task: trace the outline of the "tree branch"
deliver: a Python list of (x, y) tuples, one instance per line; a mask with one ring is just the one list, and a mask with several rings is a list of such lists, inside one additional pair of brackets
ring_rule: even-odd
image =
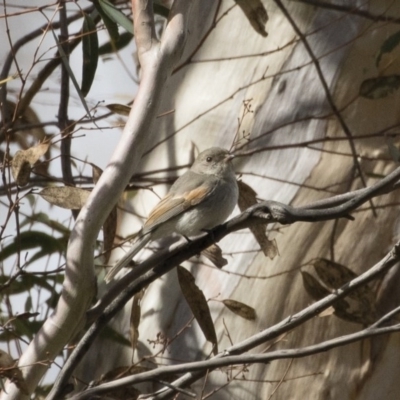
[[(316, 302), (310, 306), (267, 329), (242, 342), (227, 349), (216, 357), (239, 354), (249, 350), (261, 344), (278, 337), (282, 334), (291, 330), (314, 317), (333, 304), (338, 300), (346, 296), (354, 290), (362, 286), (375, 279), (400, 262), (400, 242), (398, 242), (386, 256), (377, 264), (367, 271), (343, 286), (334, 293)], [(204, 376), (205, 372), (201, 371), (199, 372), (188, 373), (171, 383), (175, 386), (185, 387), (193, 383)], [(167, 388), (164, 392), (152, 398), (152, 400), (164, 400), (169, 399), (173, 396), (174, 391)]]
[(294, 0), (294, 1), (318, 7), (332, 10), (354, 15), (371, 20), (375, 22), (380, 22), (378, 21), (386, 22), (390, 22), (400, 24), (400, 18), (390, 16), (382, 14), (374, 14), (355, 6), (348, 6), (340, 4), (330, 3), (325, 1), (317, 0)]
[[(314, 222), (345, 217), (356, 208), (378, 194), (383, 190), (387, 190), (400, 179), (400, 166), (385, 178), (368, 188), (357, 190), (350, 199), (346, 197), (342, 199), (340, 205), (334, 196), (330, 202), (326, 200), (325, 209), (319, 209), (321, 202), (316, 202), (318, 208), (313, 208), (313, 204), (300, 208), (296, 208), (276, 202), (262, 202), (251, 207), (238, 216), (212, 230), (212, 232), (190, 242), (182, 241), (163, 251), (159, 251), (137, 266), (113, 285), (97, 304), (87, 313), (88, 321), (95, 321), (77, 345), (65, 364), (53, 388), (54, 395), (61, 393), (77, 365), (88, 350), (96, 337), (105, 326), (124, 306), (130, 300), (132, 296), (179, 264), (198, 254), (212, 244), (217, 242), (230, 233), (247, 227), (253, 224), (278, 222), (287, 224), (299, 221)], [(346, 294), (336, 296), (335, 293), (327, 305), (317, 311), (318, 313)], [(349, 290), (353, 290), (362, 284), (358, 284), (355, 287), (351, 286)]]
[[(274, 0), (277, 5), (280, 9), (291, 25), (296, 34), (298, 35), (311, 59), (315, 67), (319, 79), (324, 90), (327, 101), (333, 113), (336, 117), (343, 131), (347, 138), (353, 158), (353, 163), (359, 174), (361, 180), (364, 187), (366, 187), (366, 183), (363, 171), (362, 171), (360, 163), (357, 156), (353, 135), (338, 108), (331, 94), (320, 65), (319, 61), (315, 55), (307, 39), (298, 26), (284, 5), (281, 0)], [(374, 213), (376, 215), (372, 202), (370, 203)]]
[[(146, 21), (147, 25), (141, 25), (142, 18), (149, 16), (148, 9), (142, 10), (143, 1), (133, 0), (134, 20), (138, 21), (135, 26), (137, 47), (141, 49), (146, 48), (146, 53), (140, 52), (139, 57), (143, 72), (142, 80), (122, 136), (108, 165), (79, 215), (71, 234), (68, 246), (65, 278), (61, 295), (55, 312), (45, 323), (20, 359), (18, 364), (26, 366), (22, 369), (29, 391), (33, 391), (47, 368), (37, 364), (38, 361), (54, 359), (75, 333), (80, 330), (85, 321), (85, 313), (93, 298), (95, 280), (93, 264), (94, 248), (99, 230), (128, 183), (130, 177), (137, 170), (142, 154), (155, 140), (156, 134), (152, 128), (159, 105), (163, 97), (164, 85), (179, 60), (182, 49), (182, 43), (186, 35), (187, 29), (185, 24), (193, 2), (180, 0), (175, 1), (171, 12), (172, 17), (159, 45), (152, 42), (151, 48), (146, 47), (148, 39), (148, 23), (155, 24), (152, 19)], [(12, 383), (7, 386), (8, 399), (21, 398), (20, 390)], [(48, 398), (57, 398), (52, 391)]]
[[(186, 373), (185, 378), (193, 376), (196, 380), (206, 372), (220, 367), (238, 364), (246, 364), (267, 363), (274, 360), (305, 357), (327, 351), (334, 348), (378, 335), (400, 331), (400, 323), (390, 327), (378, 328), (379, 324), (391, 318), (394, 314), (399, 312), (398, 308), (390, 312), (370, 327), (358, 332), (299, 349), (283, 349), (264, 354), (241, 354), (246, 352), (295, 328), (318, 314), (341, 298), (347, 296), (350, 292), (372, 280), (399, 262), (400, 256), (400, 241), (383, 260), (366, 272), (345, 285), (335, 293), (330, 295), (306, 308), (298, 313), (267, 329), (227, 349), (215, 357), (209, 360), (162, 367), (150, 371), (119, 379), (82, 392), (72, 397), (72, 400), (82, 400), (94, 395), (100, 395), (117, 388), (151, 380), (161, 379), (173, 374)], [(162, 390), (157, 399), (165, 398), (166, 392), (175, 390), (170, 388)], [(184, 378), (174, 381), (173, 386), (180, 386)]]

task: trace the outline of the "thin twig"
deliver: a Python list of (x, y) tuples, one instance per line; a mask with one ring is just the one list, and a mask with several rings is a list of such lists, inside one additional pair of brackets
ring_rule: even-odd
[[(226, 223), (212, 230), (209, 234), (194, 240), (189, 243), (183, 242), (173, 245), (170, 249), (156, 253), (140, 264), (122, 278), (104, 295), (100, 301), (88, 314), (88, 321), (95, 321), (77, 345), (69, 358), (66, 362), (54, 386), (54, 393), (60, 392), (72, 374), (76, 366), (93, 343), (94, 339), (111, 319), (120, 311), (133, 295), (182, 262), (199, 253), (228, 234), (256, 223), (271, 223), (275, 222), (288, 223), (293, 223), (297, 221), (306, 221), (310, 222), (321, 221), (347, 216), (350, 212), (383, 190), (389, 190), (388, 188), (400, 179), (400, 166), (385, 178), (369, 188), (360, 189), (349, 200), (346, 196), (339, 205), (334, 196), (331, 200), (332, 207), (327, 201), (325, 209), (314, 208), (312, 204), (302, 208), (295, 208), (275, 202), (265, 202), (257, 204)], [(336, 294), (329, 299), (336, 302)]]
[[(355, 147), (353, 135), (338, 108), (332, 96), (328, 85), (318, 59), (315, 55), (306, 37), (302, 32), (286, 8), (280, 0), (274, 0), (277, 5), (285, 16), (294, 30), (301, 40), (315, 67), (317, 74), (325, 92), (325, 95), (329, 105), (341, 126), (343, 131), (348, 139), (349, 144), (353, 158), (354, 164), (358, 172), (363, 185), (365, 187), (367, 186), (366, 181), (357, 156), (357, 152)], [(370, 202), (374, 215), (376, 216), (372, 201)]]
[(390, 22), (400, 24), (400, 18), (386, 15), (382, 14), (375, 14), (365, 10), (360, 9), (359, 7), (353, 6), (348, 6), (340, 4), (330, 3), (324, 1), (318, 0), (294, 0), (294, 1), (314, 6), (326, 9), (328, 9), (354, 15), (371, 20), (377, 22), (381, 21), (384, 22)]
[[(400, 323), (389, 327), (379, 328), (367, 328), (355, 333), (346, 335), (322, 342), (318, 344), (296, 349), (286, 349), (273, 351), (265, 354), (245, 354), (229, 356), (221, 356), (208, 360), (161, 367), (142, 373), (112, 381), (84, 391), (70, 398), (72, 400), (83, 400), (97, 396), (122, 387), (152, 380), (159, 379), (175, 374), (191, 372), (202, 372), (232, 365), (253, 364), (265, 364), (276, 360), (301, 358), (321, 353), (339, 347), (380, 335), (388, 334), (400, 331)], [(161, 398), (157, 395), (153, 400)]]

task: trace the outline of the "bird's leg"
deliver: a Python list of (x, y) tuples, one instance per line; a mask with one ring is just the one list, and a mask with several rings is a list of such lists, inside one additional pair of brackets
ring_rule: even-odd
[(205, 229), (201, 229), (201, 231), (207, 233), (205, 234), (210, 234), (212, 238), (212, 241), (215, 242), (214, 232), (213, 229), (211, 229), (203, 228)]
[(188, 243), (192, 243), (192, 240), (188, 237), (186, 235), (182, 235), (186, 240)]

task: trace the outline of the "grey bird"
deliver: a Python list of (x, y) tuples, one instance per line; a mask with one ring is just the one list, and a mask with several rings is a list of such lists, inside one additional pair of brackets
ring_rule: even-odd
[(224, 222), (232, 212), (238, 200), (238, 187), (233, 167), (231, 161), (234, 156), (225, 149), (214, 147), (204, 151), (199, 154), (191, 168), (175, 181), (169, 192), (155, 207), (150, 213), (148, 218), (138, 235), (137, 239), (131, 248), (111, 269), (105, 277), (106, 283), (110, 282), (121, 269), (127, 266), (132, 259), (149, 241), (158, 239), (178, 233), (186, 237), (198, 236), (205, 231), (209, 230)]

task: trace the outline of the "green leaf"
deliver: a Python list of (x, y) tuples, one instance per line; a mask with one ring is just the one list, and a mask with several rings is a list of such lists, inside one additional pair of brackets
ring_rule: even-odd
[(133, 35), (131, 33), (127, 32), (123, 32), (119, 37), (118, 41), (111, 40), (108, 42), (99, 47), (99, 55), (104, 55), (118, 51), (122, 49), (128, 45), (132, 40), (133, 39)]
[(25, 336), (31, 339), (35, 336), (38, 331), (43, 324), (44, 321), (33, 320), (25, 319), (17, 319), (13, 320), (14, 330), (11, 332), (7, 330), (0, 334), (0, 341), (7, 342), (11, 340), (14, 340), (21, 336)]
[(54, 286), (63, 282), (63, 276), (60, 274), (54, 276), (48, 275), (40, 275), (40, 276), (28, 273), (24, 273), (26, 274), (21, 275), (8, 286), (4, 288), (1, 287), (11, 278), (5, 275), (0, 276), (0, 290), (2, 294), (12, 295), (22, 293), (28, 291), (34, 287), (35, 285), (45, 289), (54, 294), (58, 296), (59, 295), (57, 291)]
[(60, 294), (55, 292), (45, 301), (45, 302), (48, 307), (51, 308), (55, 309), (58, 303), (60, 296)]
[(67, 55), (65, 53), (63, 48), (57, 38), (54, 32), (55, 31), (52, 31), (54, 38), (58, 48), (58, 50), (62, 59), (63, 64), (66, 69), (71, 80), (77, 92), (83, 106), (88, 116), (90, 117), (90, 112), (86, 102), (82, 93), (80, 89), (79, 85), (71, 68), (68, 59)]
[(127, 17), (117, 8), (106, 0), (99, 0), (99, 4), (104, 12), (108, 17), (133, 35), (134, 34), (133, 29), (133, 22)]
[(93, 83), (98, 63), (99, 51), (99, 46), (96, 25), (91, 17), (87, 15), (85, 15), (82, 29), (83, 33), (82, 42), (83, 59), (82, 72), (82, 81), (81, 90), (84, 97), (88, 94)]
[(27, 313), (31, 311), (32, 309), (32, 297), (29, 295), (26, 300), (25, 303), (24, 309), (25, 313)]
[(370, 99), (378, 99), (386, 97), (391, 94), (400, 87), (400, 75), (391, 75), (389, 76), (384, 76), (372, 78), (363, 81), (360, 87), (359, 93), (363, 97)]
[(94, 1), (94, 5), (98, 13), (99, 13), (108, 32), (112, 42), (116, 43), (119, 39), (120, 35), (119, 36), (118, 26), (103, 10), (98, 1)]
[[(8, 257), (21, 251), (30, 249), (41, 248), (41, 251), (37, 253), (41, 257), (55, 253), (61, 253), (65, 251), (66, 243), (62, 238), (56, 238), (43, 232), (37, 231), (29, 231), (20, 233), (19, 237), (15, 237), (13, 242), (3, 248), (3, 249), (0, 253), (0, 261), (4, 260)], [(30, 261), (31, 262), (40, 257), (34, 255)]]
[(385, 53), (389, 53), (393, 51), (400, 43), (400, 31), (397, 31), (397, 32), (393, 34), (386, 39), (380, 49), (380, 51), (377, 57), (376, 64), (376, 66), (378, 66), (380, 62), (382, 57)]
[(2, 295), (13, 295), (26, 292), (33, 288), (34, 284), (32, 279), (32, 275), (28, 274), (19, 277), (15, 280), (7, 287), (3, 288), (3, 286), (11, 277), (4, 275), (0, 276), (0, 290)]
[(20, 227), (24, 227), (24, 226), (32, 224), (34, 222), (39, 222), (64, 235), (68, 235), (70, 234), (70, 230), (65, 226), (57, 221), (50, 219), (48, 214), (40, 212), (27, 217), (21, 222)]

